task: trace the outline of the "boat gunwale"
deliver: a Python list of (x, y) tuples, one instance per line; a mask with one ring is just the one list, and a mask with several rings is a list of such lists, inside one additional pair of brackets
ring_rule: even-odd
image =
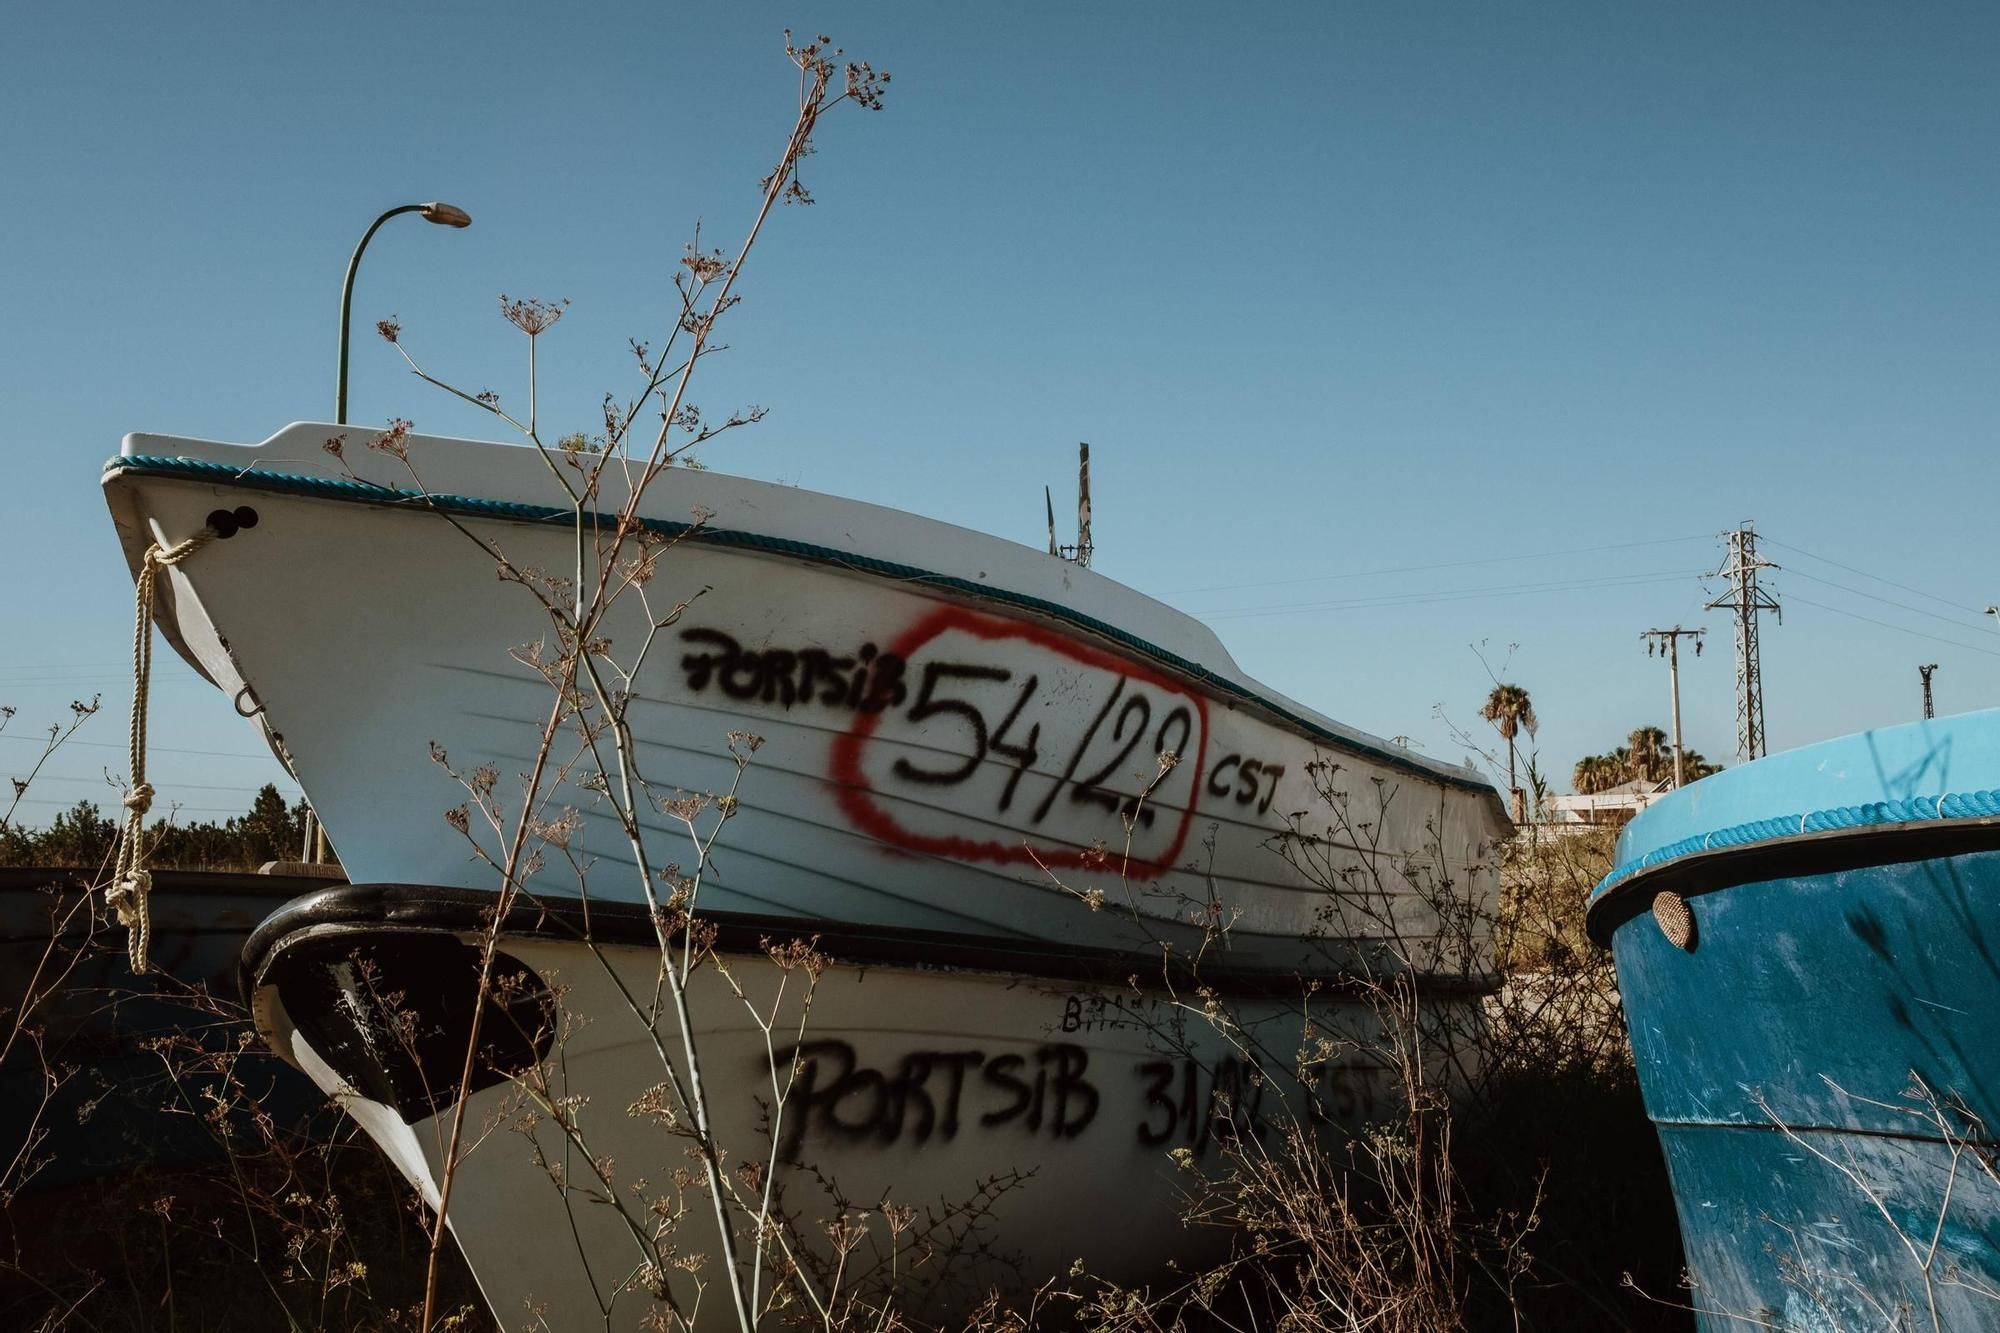
[[(790, 916), (699, 910), (695, 915), (714, 930), (718, 952), (764, 954), (767, 940), (815, 939), (837, 966), (988, 974), (999, 977), (1123, 989), (1137, 978), (1199, 984), (1214, 993), (1240, 997), (1303, 997), (1302, 983), (1317, 985), (1319, 992), (1357, 990), (1393, 979), (1392, 972), (1366, 979), (1348, 968), (1315, 973), (1302, 968), (1213, 965), (1191, 968), (1182, 955), (1055, 944), (1040, 941)], [(334, 934), (447, 934), (458, 937), (483, 935), (490, 928), (494, 891), (414, 884), (337, 884), (297, 897), (276, 910), (248, 935), (240, 961), (240, 984), (246, 1004), (288, 946)], [(659, 948), (651, 909), (640, 903), (592, 899), (532, 897), (523, 892), (500, 927), (499, 938), (550, 940), (614, 948)], [(1496, 973), (1417, 973), (1409, 980), (1421, 994), (1482, 998), (1497, 991), (1504, 980)]]
[[(1595, 941), (1608, 947), (1620, 926), (1649, 909), (1654, 896), (1667, 890), (1689, 898), (1747, 885), (1916, 861), (1940, 859), (2000, 849), (2000, 816), (1981, 815), (1907, 820), (1855, 821), (1843, 827), (1823, 828), (1708, 848), (1696, 846), (1645, 865), (1644, 859), (1614, 869), (1593, 892), (1586, 913), (1586, 929)], [(1712, 836), (1730, 834), (1760, 825), (1741, 825)], [(1781, 816), (1787, 822), (1810, 820), (1810, 816)]]
[[(1398, 753), (1312, 721), (1259, 692), (1121, 628), (1048, 599), (892, 561), (789, 538), (641, 516), (639, 523), (664, 537), (813, 562), (905, 584), (916, 584), (1037, 614), (1087, 632), (1167, 668), (1227, 701), (1252, 706), (1313, 742), (1357, 754), (1413, 776), (1484, 797), (1490, 813), (1506, 823), (1505, 808), (1492, 784), (1468, 769)], [(363, 481), (241, 468), (204, 459), (123, 453), (106, 461), (100, 481), (109, 482), (126, 473), (296, 496), (533, 524), (574, 523), (578, 516), (572, 509), (452, 494), (411, 491)], [(616, 523), (618, 515), (586, 510), (583, 520), (608, 526)]]

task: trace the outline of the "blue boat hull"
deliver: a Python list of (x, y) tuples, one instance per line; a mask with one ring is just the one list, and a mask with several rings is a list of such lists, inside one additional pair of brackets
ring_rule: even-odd
[[(1650, 828), (1636, 822), (1620, 846), (1621, 865), (1593, 897), (1591, 927), (1613, 946), (1642, 1088), (1670, 1169), (1693, 1288), (1684, 1294), (1704, 1331), (1763, 1327), (1802, 1330), (2000, 1328), (2000, 915), (2000, 821), (1966, 806), (1974, 797), (1912, 796), (1895, 788), (1937, 774), (1880, 762), (1883, 733), (1822, 746), (1818, 764), (1758, 762), (1733, 773), (1734, 790), (1676, 793)], [(2000, 752), (1959, 744), (1953, 767), (1984, 769), (1988, 784), (2000, 776)], [(1879, 799), (1835, 806), (1814, 800), (1856, 794), (1856, 786)], [(1761, 805), (1767, 818), (1740, 819)]]

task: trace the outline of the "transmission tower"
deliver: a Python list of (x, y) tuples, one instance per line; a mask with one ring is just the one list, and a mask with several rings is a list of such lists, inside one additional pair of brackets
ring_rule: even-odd
[(1938, 664), (1932, 663), (1918, 666), (1922, 682), (1923, 717), (1926, 721), (1934, 719), (1932, 680), (1933, 673), (1938, 669)]
[(1747, 763), (1767, 753), (1758, 643), (1758, 615), (1766, 610), (1783, 616), (1775, 598), (1759, 586), (1758, 571), (1779, 568), (1757, 555), (1755, 526), (1746, 520), (1739, 528), (1721, 534), (1728, 552), (1723, 566), (1713, 576), (1729, 580), (1729, 594), (1706, 603), (1709, 609), (1726, 609), (1735, 612), (1736, 709), (1738, 759)]

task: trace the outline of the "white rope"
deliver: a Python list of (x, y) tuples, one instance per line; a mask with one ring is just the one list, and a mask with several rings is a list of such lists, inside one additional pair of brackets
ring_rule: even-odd
[(191, 537), (166, 549), (153, 542), (146, 551), (137, 579), (133, 660), (135, 681), (130, 730), (131, 788), (122, 801), (128, 816), (119, 844), (112, 884), (106, 889), (106, 902), (128, 930), (128, 956), (134, 974), (144, 974), (149, 968), (150, 920), (149, 896), (151, 884), (142, 837), (143, 820), (156, 793), (145, 774), (147, 723), (155, 585), (159, 571), (186, 559), (217, 535), (206, 527)]

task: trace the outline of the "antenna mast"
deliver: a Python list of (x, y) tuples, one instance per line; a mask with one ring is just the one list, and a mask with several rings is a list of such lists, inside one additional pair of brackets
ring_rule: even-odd
[(1707, 603), (1707, 609), (1726, 609), (1735, 612), (1736, 708), (1738, 758), (1747, 763), (1767, 753), (1759, 655), (1758, 614), (1768, 610), (1783, 618), (1777, 600), (1758, 585), (1758, 571), (1779, 568), (1757, 555), (1755, 526), (1746, 519), (1739, 528), (1722, 534), (1728, 553), (1723, 566), (1713, 576), (1729, 579), (1730, 593)]
[(1078, 525), (1078, 539), (1074, 557), (1077, 564), (1085, 568), (1089, 566), (1093, 550), (1091, 524), (1092, 512), (1090, 490), (1089, 446), (1087, 441), (1079, 444)]
[(1045, 486), (1045, 500), (1048, 510), (1050, 553), (1087, 569), (1093, 552), (1089, 468), (1089, 443), (1079, 443), (1078, 517), (1077, 543), (1073, 545), (1058, 545), (1056, 541), (1052, 501), (1049, 497), (1049, 490)]

